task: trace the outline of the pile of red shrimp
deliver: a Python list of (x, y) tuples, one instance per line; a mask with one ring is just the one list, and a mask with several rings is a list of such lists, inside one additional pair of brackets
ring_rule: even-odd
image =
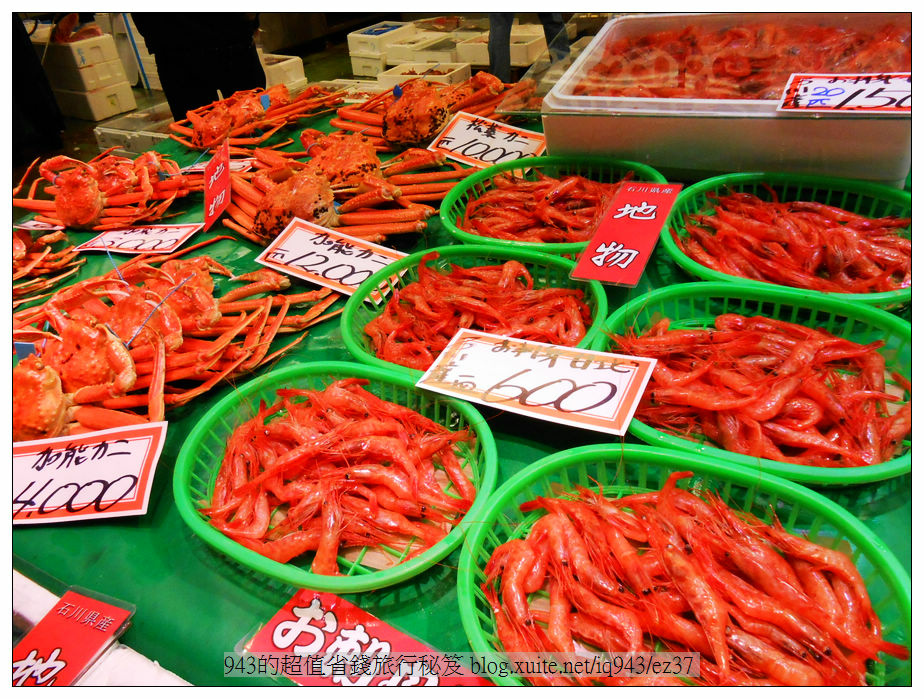
[(588, 241), (594, 232), (599, 219), (622, 183), (633, 178), (630, 172), (618, 183), (600, 183), (578, 175), (566, 175), (559, 179), (537, 172), (538, 177), (535, 181), (510, 175), (499, 175), (493, 178), (492, 187), (478, 197), (474, 197), (467, 203), (464, 218), (456, 223), (462, 230), (480, 236), (531, 243), (571, 243)]
[[(702, 436), (729, 451), (784, 462), (823, 467), (854, 467), (886, 462), (898, 453), (911, 428), (910, 382), (896, 372), (886, 372), (884, 356), (877, 351), (883, 342), (861, 345), (817, 329), (764, 317), (746, 317), (732, 313), (716, 316), (713, 329), (669, 329), (670, 319), (663, 318), (643, 335), (612, 336), (615, 348), (627, 355), (653, 357), (659, 361), (634, 417), (653, 427), (697, 440)], [(908, 398), (887, 392), (887, 374), (895, 383)]]
[[(632, 655), (659, 650), (700, 653), (700, 675), (688, 681), (711, 685), (865, 685), (866, 662), (876, 661), (881, 651), (906, 660), (906, 647), (883, 640), (882, 629), (863, 580), (849, 556), (787, 532), (777, 523), (770, 525), (732, 509), (718, 496), (709, 492), (701, 498), (675, 485), (692, 472), (673, 473), (660, 491), (638, 492), (614, 500), (582, 487), (572, 496), (541, 497), (520, 506), (521, 511), (546, 510), (523, 539), (512, 539), (496, 547), (487, 563), (482, 587), (495, 617), (498, 639), (506, 652), (576, 654), (579, 647)], [(536, 684), (682, 684), (672, 677), (599, 677), (554, 675), (529, 678)]]
[(452, 264), (450, 272), (445, 274), (428, 267), (426, 263), (437, 258), (439, 253), (433, 252), (423, 256), (418, 266), (418, 280), (396, 291), (380, 314), (365, 326), (364, 331), (370, 338), (375, 355), (383, 360), (426, 371), (460, 328), (479, 330), (505, 336), (574, 347), (584, 338), (591, 316), (582, 290), (571, 288), (534, 288), (533, 279), (524, 265), (514, 260), (503, 264), (467, 268)]
[(603, 54), (574, 87), (573, 94), (584, 95), (656, 98), (747, 99), (774, 100), (780, 98), (791, 73), (878, 73), (911, 71), (911, 25), (889, 24), (874, 28), (854, 29), (806, 24), (775, 23), (746, 24), (714, 30), (695, 25), (636, 36), (613, 37), (604, 45)]
[(911, 286), (911, 238), (901, 235), (911, 222), (910, 218), (885, 217), (869, 218), (836, 207), (808, 201), (779, 202), (774, 192), (772, 201), (766, 201), (752, 194), (734, 192), (723, 196), (710, 195), (714, 213), (687, 215), (683, 224), (688, 236), (680, 236), (672, 230), (674, 241), (693, 260), (711, 269), (735, 276), (811, 290), (841, 293), (868, 293), (894, 291)]
[(202, 510), (213, 526), (240, 544), (282, 564), (309, 551), (315, 551), (311, 570), (318, 575), (339, 575), (337, 556), (354, 547), (378, 548), (395, 560), (413, 557), (437, 543), (469, 509), (477, 492), (464, 470), (454, 446), (471, 441), (469, 431), (451, 431), (408, 408), (384, 400), (363, 389), (368, 380), (355, 378), (334, 381), (323, 390), (278, 389), (278, 402), (268, 407), (262, 403), (258, 414), (233, 431), (216, 481), (210, 505)]

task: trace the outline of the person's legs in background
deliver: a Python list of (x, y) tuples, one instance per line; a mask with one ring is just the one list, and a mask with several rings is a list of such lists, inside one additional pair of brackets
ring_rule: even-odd
[(565, 26), (561, 13), (537, 13), (543, 29), (550, 56), (550, 60), (553, 64), (563, 59), (570, 54), (570, 47)]
[(488, 47), (489, 52), (490, 72), (505, 83), (511, 82), (510, 50), (510, 42), (511, 30), (514, 19), (514, 13), (490, 13), (490, 25)]

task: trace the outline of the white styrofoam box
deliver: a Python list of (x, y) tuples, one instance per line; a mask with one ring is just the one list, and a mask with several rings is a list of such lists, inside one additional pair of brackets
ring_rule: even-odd
[(55, 88), (86, 92), (127, 80), (121, 60), (116, 59), (73, 70), (54, 71), (48, 75), (50, 84)]
[(308, 82), (307, 77), (303, 76), (302, 77), (293, 81), (287, 82), (285, 84), (290, 96), (294, 98), (300, 94), (307, 88)]
[(305, 77), (303, 60), (300, 57), (271, 54), (261, 54), (261, 60), (266, 78), (266, 84), (268, 87), (276, 84), (294, 82), (299, 80)]
[(136, 155), (153, 149), (162, 141), (170, 137), (169, 125), (173, 120), (168, 102), (161, 102), (150, 107), (136, 111), (126, 115), (107, 120), (94, 128), (97, 143), (101, 150), (116, 147)]
[(94, 20), (100, 27), (104, 33), (112, 34), (112, 28), (111, 13), (94, 13)]
[(865, 115), (780, 114), (775, 100), (614, 97), (576, 94), (576, 87), (614, 37), (636, 36), (694, 25), (710, 28), (762, 22), (831, 25), (848, 28), (874, 27), (903, 19), (895, 13), (839, 13), (835, 16), (821, 13), (709, 13), (701, 14), (625, 15), (609, 21), (543, 99), (543, 125), (549, 155), (598, 154), (647, 163), (670, 177), (693, 180), (734, 171), (778, 171), (854, 178), (901, 186), (911, 165), (911, 117), (872, 118)]
[(487, 36), (487, 32), (473, 28), (471, 29), (460, 29), (450, 32), (451, 37), (460, 42), (479, 37), (480, 36)]
[(160, 89), (160, 82), (155, 59), (153, 56), (141, 57), (141, 67), (148, 82), (151, 89)]
[(387, 45), (396, 40), (413, 34), (415, 29), (413, 23), (385, 21), (348, 34), (348, 46), (350, 54), (367, 55), (384, 53)]
[(540, 24), (521, 24), (517, 22), (512, 26), (512, 33), (517, 33), (534, 36), (544, 36), (544, 27)]
[(592, 36), (584, 36), (572, 43), (570, 47), (570, 53), (572, 60), (576, 60), (587, 46), (590, 44), (593, 38)]
[(317, 83), (322, 87), (329, 90), (340, 92), (344, 92), (342, 98), (345, 103), (362, 103), (381, 93), (382, 89), (376, 80), (330, 80)]
[(457, 61), (457, 41), (451, 38), (445, 38), (440, 41), (414, 52), (413, 62), (431, 63), (435, 62), (453, 63)]
[[(49, 76), (53, 71), (73, 69), (119, 59), (116, 44), (112, 35), (104, 35), (67, 43), (52, 43), (48, 45), (43, 65)], [(41, 56), (44, 49), (42, 45), (39, 49)]]
[(512, 66), (530, 66), (535, 62), (546, 48), (546, 44), (544, 35), (536, 35), (529, 33), (521, 33), (517, 30), (511, 32), (510, 45), (510, 62)]
[[(456, 84), (468, 80), (471, 76), (471, 70), (469, 64), (457, 63), (405, 63), (389, 69), (378, 74), (378, 82), (381, 87), (390, 88), (416, 77), (422, 78), (429, 81), (450, 84)], [(423, 76), (429, 69), (434, 71)]]
[(466, 40), (459, 43), (456, 48), (457, 57), (460, 62), (464, 62), (476, 65), (490, 65), (487, 33), (483, 35)]
[(376, 76), (387, 68), (387, 64), (384, 54), (370, 55), (364, 55), (350, 54), (353, 75), (361, 76)]
[(396, 65), (414, 60), (415, 52), (422, 50), (428, 46), (436, 43), (445, 38), (445, 34), (440, 32), (426, 31), (418, 31), (409, 36), (400, 37), (385, 46), (385, 55), (388, 65)]
[(129, 83), (126, 81), (88, 92), (83, 92), (53, 89), (56, 100), (63, 114), (91, 121), (100, 121), (107, 118), (136, 108), (136, 102)]

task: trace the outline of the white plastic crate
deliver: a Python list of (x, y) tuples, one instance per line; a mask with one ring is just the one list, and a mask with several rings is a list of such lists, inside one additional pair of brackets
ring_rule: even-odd
[(668, 177), (693, 180), (733, 171), (777, 171), (857, 178), (901, 187), (911, 166), (911, 118), (902, 116), (836, 115), (832, 117), (811, 113), (780, 116), (776, 100), (665, 98), (642, 98), (576, 94), (576, 85), (586, 76), (608, 43), (616, 39), (678, 29), (695, 24), (711, 29), (763, 22), (831, 25), (848, 28), (874, 27), (903, 19), (896, 13), (706, 13), (626, 15), (609, 21), (544, 98), (541, 110), (549, 155), (596, 154), (643, 162), (660, 170)]
[[(405, 63), (389, 69), (378, 74), (378, 84), (384, 88), (390, 88), (416, 77), (433, 82), (452, 84), (463, 82), (471, 77), (471, 70), (469, 64), (457, 63)], [(435, 71), (427, 73), (428, 69)]]
[(414, 24), (405, 22), (395, 22), (385, 21), (348, 34), (348, 46), (350, 54), (365, 55), (385, 53), (387, 45), (398, 39), (414, 34)]
[(381, 72), (385, 70), (387, 66), (385, 56), (381, 54), (377, 55), (359, 55), (350, 53), (352, 73), (357, 76), (376, 76)]
[(386, 45), (385, 56), (388, 65), (396, 65), (414, 61), (415, 52), (422, 50), (438, 42), (446, 37), (444, 33), (429, 31), (418, 31), (409, 36), (399, 37)]
[(67, 90), (88, 92), (127, 80), (121, 60), (117, 59), (74, 69), (48, 72), (49, 83), (55, 88)]
[(91, 121), (99, 121), (136, 108), (136, 102), (129, 83), (126, 81), (88, 92), (83, 92), (53, 89), (56, 100), (63, 114)]

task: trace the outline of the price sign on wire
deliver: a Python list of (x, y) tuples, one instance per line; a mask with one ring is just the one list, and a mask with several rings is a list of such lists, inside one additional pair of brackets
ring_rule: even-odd
[(106, 231), (100, 235), (76, 247), (77, 251), (106, 251), (125, 254), (168, 253), (177, 249), (204, 226), (201, 222), (192, 224), (152, 225)]
[(383, 267), (406, 256), (404, 253), (322, 227), (296, 217), (256, 259), (262, 264), (287, 274), (330, 288), (350, 296), (359, 285)]
[(461, 328), (416, 385), (420, 387), (466, 400), (549, 421), (619, 435), (626, 431), (656, 362), (651, 358), (625, 356), (516, 339)]
[(46, 231), (63, 230), (65, 226), (34, 220), (31, 220), (20, 223), (14, 223), (12, 227), (15, 229), (22, 229), (36, 231)]
[(541, 155), (546, 146), (545, 136), (541, 133), (520, 129), (504, 123), (459, 111), (431, 144), (428, 149), (442, 153), (447, 157), (476, 167), (485, 167), (523, 158)]
[(844, 112), (909, 115), (911, 111), (911, 72), (881, 74), (794, 74), (790, 76), (782, 98), (777, 107), (778, 111)]
[(333, 594), (301, 589), (243, 647), (243, 654), (224, 654), (224, 677), (285, 676), (302, 686), (492, 686), (491, 682), (474, 674), (458, 663), (434, 662), (439, 656), (434, 649), (416, 640), (349, 602)]
[(138, 515), (146, 512), (155, 469), (165, 440), (167, 422), (156, 422), (49, 439), (13, 443), (13, 524), (43, 524), (73, 520)]
[(213, 157), (207, 163), (204, 172), (204, 184), (205, 218), (204, 230), (208, 231), (211, 226), (218, 218), (227, 206), (230, 200), (231, 191), (230, 186), (230, 164), (229, 143), (226, 139)]
[(13, 686), (72, 686), (102, 654), (126, 629), (134, 611), (69, 589), (54, 605), (50, 611), (26, 634), (13, 650)]
[(590, 279), (612, 284), (631, 286), (637, 285), (682, 185), (626, 182), (619, 189), (603, 215), (594, 234), (582, 254), (571, 275), (574, 279)]

